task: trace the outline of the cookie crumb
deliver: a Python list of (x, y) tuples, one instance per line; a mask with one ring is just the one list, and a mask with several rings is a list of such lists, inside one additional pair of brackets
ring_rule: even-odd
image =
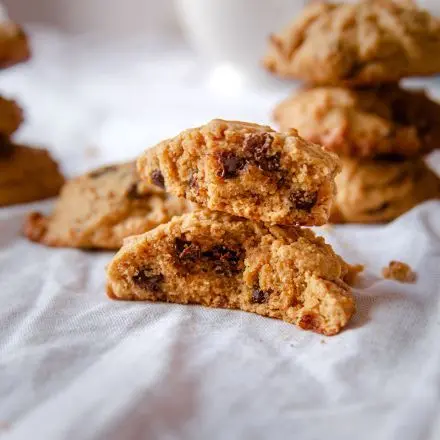
[(412, 283), (416, 281), (417, 275), (411, 268), (409, 265), (403, 262), (392, 260), (388, 266), (382, 269), (382, 274), (385, 279), (390, 279), (404, 283)]

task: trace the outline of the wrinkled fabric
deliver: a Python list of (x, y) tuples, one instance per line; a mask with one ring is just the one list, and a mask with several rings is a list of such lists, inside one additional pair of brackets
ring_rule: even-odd
[[(426, 202), (388, 225), (370, 226), (351, 225), (316, 228), (348, 262), (365, 264), (366, 269), (355, 291), (358, 309), (348, 328), (335, 337), (323, 337), (282, 322), (242, 312), (166, 304), (115, 302), (105, 296), (105, 268), (113, 253), (47, 248), (27, 241), (19, 233), (27, 211), (37, 209), (50, 212), (52, 201), (0, 209), (0, 438), (57, 440), (220, 439), (285, 439), (432, 440), (440, 438), (440, 201)], [(188, 126), (204, 122), (213, 117), (234, 118), (270, 123), (270, 111), (281, 91), (211, 87), (192, 54), (177, 42), (164, 56), (150, 41), (144, 51), (115, 47), (98, 49), (93, 44), (40, 30), (33, 33), (35, 56), (31, 63), (0, 73), (1, 93), (16, 96), (26, 109), (27, 121), (17, 139), (47, 145), (60, 160), (68, 174), (73, 175), (101, 163), (133, 157), (151, 144)], [(392, 259), (405, 261), (419, 274), (416, 284), (402, 284), (381, 278), (381, 269)]]

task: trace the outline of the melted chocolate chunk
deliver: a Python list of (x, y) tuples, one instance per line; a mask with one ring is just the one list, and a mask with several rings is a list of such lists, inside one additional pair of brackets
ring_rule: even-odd
[(238, 157), (236, 154), (231, 151), (221, 151), (216, 154), (216, 158), (218, 163), (217, 175), (222, 178), (227, 179), (237, 177), (238, 173), (243, 169), (247, 162), (242, 158)]
[(378, 155), (377, 155), (373, 158), (378, 161), (389, 162), (402, 162), (406, 160), (404, 156), (397, 153), (383, 153)]
[(240, 249), (231, 249), (221, 245), (216, 245), (202, 252), (199, 244), (185, 240), (181, 238), (176, 238), (174, 244), (175, 263), (177, 267), (186, 271), (191, 272), (199, 271), (202, 272), (214, 271), (217, 275), (232, 276), (238, 273), (241, 269), (240, 264), (242, 260), (243, 251)]
[(280, 164), (281, 154), (277, 152), (271, 155), (270, 148), (273, 142), (273, 137), (267, 133), (254, 133), (246, 136), (243, 145), (243, 149), (247, 159), (262, 170), (264, 171), (273, 172), (280, 170)]
[(89, 177), (94, 179), (106, 174), (109, 173), (116, 171), (118, 167), (116, 165), (112, 165), (110, 166), (106, 166), (95, 170), (89, 173)]
[(165, 189), (165, 185), (163, 173), (158, 169), (152, 171), (150, 176), (153, 184), (163, 189)]
[(202, 256), (212, 261), (213, 265), (214, 265), (213, 269), (216, 273), (228, 276), (232, 276), (240, 271), (239, 267), (238, 267), (241, 260), (241, 256), (242, 252), (230, 249), (222, 245), (216, 245), (209, 250), (202, 253)]
[(137, 275), (133, 276), (132, 280), (138, 286), (153, 292), (161, 292), (161, 285), (164, 280), (164, 276), (161, 274), (153, 274), (150, 268), (146, 267), (140, 269)]
[(10, 142), (9, 138), (5, 135), (0, 133), (0, 158), (6, 158), (11, 156), (14, 148), (13, 144)]
[(200, 257), (201, 253), (200, 246), (196, 244), (189, 241), (184, 240), (180, 238), (176, 238), (174, 243), (174, 247), (176, 256), (180, 261), (181, 263), (192, 262), (197, 261)]
[(292, 203), (294, 208), (310, 212), (310, 210), (315, 206), (318, 197), (317, 192), (308, 192), (301, 190), (297, 190), (288, 197)]
[(254, 287), (252, 291), (252, 295), (251, 299), (253, 303), (263, 304), (264, 303), (268, 302), (269, 299), (272, 292), (269, 290), (262, 290), (258, 287)]

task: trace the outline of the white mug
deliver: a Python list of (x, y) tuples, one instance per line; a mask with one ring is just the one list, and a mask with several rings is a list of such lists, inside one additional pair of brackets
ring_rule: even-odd
[(194, 47), (209, 60), (216, 63), (228, 62), (248, 72), (254, 72), (261, 69), (260, 61), (266, 51), (268, 36), (286, 25), (295, 17), (308, 1), (304, 0), (176, 0), (177, 12), (186, 35)]

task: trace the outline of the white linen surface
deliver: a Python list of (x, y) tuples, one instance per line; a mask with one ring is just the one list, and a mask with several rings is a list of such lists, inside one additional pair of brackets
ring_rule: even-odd
[[(330, 338), (303, 331), (289, 324), (237, 311), (214, 310), (193, 306), (115, 302), (106, 298), (104, 267), (113, 254), (65, 249), (49, 249), (26, 241), (19, 233), (25, 214), (32, 209), (50, 210), (51, 202), (0, 209), (0, 439), (136, 439), (268, 439), (440, 439), (440, 201), (421, 205), (389, 225), (328, 227), (318, 229), (348, 261), (367, 265), (360, 285), (355, 292), (359, 309), (347, 330)], [(183, 46), (173, 45), (174, 49), (161, 54), (161, 45), (130, 45), (130, 52), (118, 44), (106, 49), (87, 40), (68, 38), (39, 30), (34, 33), (35, 58), (29, 63), (0, 74), (1, 93), (17, 97), (26, 109), (27, 122), (18, 135), (19, 140), (47, 145), (59, 159), (70, 176), (102, 163), (133, 157), (149, 145), (186, 127), (202, 123), (213, 117), (270, 122), (270, 108), (285, 92), (238, 87), (239, 79), (226, 69), (220, 72), (228, 82), (207, 81), (195, 58)], [(416, 285), (402, 284), (380, 278), (381, 268), (394, 258), (407, 262), (419, 273)]]

